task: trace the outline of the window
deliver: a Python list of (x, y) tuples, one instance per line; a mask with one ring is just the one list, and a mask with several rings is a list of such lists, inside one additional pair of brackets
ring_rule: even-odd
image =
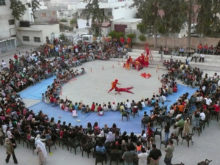
[(34, 42), (41, 42), (40, 37), (34, 37)]
[(23, 36), (23, 41), (30, 41), (29, 36)]
[(15, 20), (14, 19), (10, 19), (9, 21), (8, 19), (9, 25), (14, 25), (15, 24)]
[(6, 5), (5, 0), (0, 0), (0, 6)]

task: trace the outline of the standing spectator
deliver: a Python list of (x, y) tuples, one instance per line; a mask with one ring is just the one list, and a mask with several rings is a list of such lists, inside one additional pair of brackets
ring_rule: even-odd
[(165, 132), (165, 142), (167, 143), (169, 138), (170, 128), (170, 123), (168, 121), (167, 124), (166, 124), (164, 132)]
[(159, 161), (161, 156), (162, 156), (162, 154), (160, 150), (156, 148), (156, 144), (152, 144), (152, 149), (149, 154), (150, 161), (150, 165), (159, 165)]
[(199, 62), (204, 62), (205, 55), (202, 53), (201, 52)]
[(35, 140), (36, 150), (37, 154), (38, 152), (39, 161), (39, 165), (44, 165), (46, 162), (47, 153), (45, 145), (40, 139), (40, 135), (38, 135)]
[(190, 120), (188, 117), (184, 123), (183, 134), (183, 136), (187, 136), (189, 134), (190, 130)]
[(165, 149), (166, 154), (164, 160), (164, 161), (166, 165), (172, 165), (171, 162), (173, 155), (174, 148), (173, 143), (172, 139), (171, 141), (170, 139), (168, 145)]
[(138, 165), (146, 165), (147, 163), (147, 158), (149, 153), (146, 152), (145, 148), (142, 147), (141, 149), (141, 153), (138, 154), (138, 160), (139, 158), (138, 163)]
[(12, 154), (13, 159), (15, 164), (18, 164), (17, 159), (14, 152), (15, 145), (16, 147), (15, 143), (13, 144), (9, 138), (6, 138), (5, 141), (6, 152), (7, 156), (5, 161), (7, 162), (5, 163), (8, 163), (11, 156)]
[(136, 154), (135, 149), (133, 145), (131, 144), (127, 147), (127, 151), (125, 151), (122, 157), (122, 159), (123, 159), (125, 164), (123, 165), (134, 165), (134, 161), (135, 161), (137, 157), (137, 152)]

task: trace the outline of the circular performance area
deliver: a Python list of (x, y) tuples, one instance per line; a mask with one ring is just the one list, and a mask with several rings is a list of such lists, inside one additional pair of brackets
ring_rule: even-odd
[[(90, 111), (85, 113), (82, 108), (76, 108), (81, 110), (76, 110), (77, 116), (73, 117), (70, 109), (67, 110), (60, 104), (55, 105), (48, 102), (52, 101), (41, 101), (37, 103), (35, 101), (28, 107), (37, 113), (42, 110), (45, 113), (50, 117), (53, 117), (56, 121), (60, 120), (75, 125), (86, 127), (88, 122), (93, 123), (98, 122), (101, 127), (105, 125), (111, 126), (115, 123), (123, 131), (132, 132), (140, 134), (143, 128), (141, 122), (144, 113), (150, 114), (153, 109), (153, 106), (144, 106), (146, 99), (152, 99), (154, 95), (158, 100), (160, 96), (161, 78), (168, 71), (158, 65), (154, 65), (150, 64), (148, 67), (144, 68), (139, 71), (133, 68), (127, 69), (123, 67), (126, 60), (119, 58), (114, 58), (106, 61), (98, 60), (87, 62), (77, 67), (72, 68), (75, 72), (84, 68), (84, 73), (69, 79), (61, 85), (57, 93), (60, 99), (59, 102), (64, 102), (69, 105), (69, 103), (64, 100), (70, 100), (71, 104), (79, 106), (81, 104), (88, 107)], [(29, 103), (31, 99), (42, 99), (42, 93), (44, 93), (48, 90), (48, 86), (51, 87), (57, 77), (52, 77), (28, 88), (20, 93), (22, 98), (27, 99)], [(196, 89), (178, 84), (178, 92), (167, 97), (164, 106), (169, 107), (182, 95), (187, 92), (191, 95), (195, 92)], [(122, 118), (122, 111), (120, 108), (121, 104), (125, 105), (128, 99), (130, 105), (133, 100), (137, 104), (141, 102), (143, 109), (138, 111), (134, 118), (131, 111), (127, 117)], [(122, 89), (123, 88), (132, 87), (129, 91), (133, 93), (123, 92), (117, 92), (114, 88), (111, 92), (112, 83), (117, 79), (118, 81), (117, 87)], [(98, 107), (102, 107), (102, 114), (100, 115)], [(94, 102), (96, 110), (91, 110)], [(112, 108), (107, 108), (109, 103)], [(115, 106), (116, 110), (113, 110), (113, 106)], [(148, 77), (145, 75), (151, 75)], [(107, 109), (105, 109), (105, 104)]]
[[(121, 102), (125, 102), (128, 98), (131, 102), (132, 100), (139, 101), (146, 98), (151, 98), (154, 94), (158, 94), (161, 83), (159, 79), (162, 74), (166, 73), (165, 70), (161, 70), (159, 69), (156, 73), (156, 67), (151, 67), (145, 68), (139, 71), (133, 69), (127, 70), (123, 67), (123, 62), (119, 59), (116, 61), (94, 61), (83, 64), (82, 68), (85, 68), (85, 74), (75, 78), (63, 85), (61, 98), (65, 99), (66, 97), (74, 102), (81, 102), (87, 105), (87, 104), (91, 106), (92, 102), (98, 103), (103, 105), (103, 103), (108, 104), (108, 102), (114, 102), (116, 103)], [(124, 87), (134, 87), (130, 90), (134, 93), (133, 94), (125, 92), (122, 92), (119, 94), (113, 90), (108, 93), (108, 91), (111, 87), (111, 83), (117, 78), (120, 84), (119, 87), (123, 88)], [(144, 72), (149, 73), (153, 76), (148, 79), (143, 78), (140, 74)]]

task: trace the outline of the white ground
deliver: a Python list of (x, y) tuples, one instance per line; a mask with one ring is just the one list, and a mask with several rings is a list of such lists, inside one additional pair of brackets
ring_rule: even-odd
[[(94, 61), (83, 64), (84, 69), (85, 68), (86, 72), (85, 74), (69, 81), (68, 83), (64, 85), (62, 89), (62, 93), (61, 97), (66, 99), (66, 97), (74, 102), (82, 101), (86, 104), (90, 104), (93, 102), (103, 103), (108, 103), (108, 101), (117, 102), (126, 101), (126, 99), (133, 100), (140, 100), (147, 97), (152, 97), (153, 93), (158, 93), (158, 90), (161, 85), (160, 81), (158, 79), (166, 70), (159, 69), (156, 73), (156, 68), (151, 66), (143, 69), (139, 71), (133, 69), (127, 70), (122, 67), (123, 62), (113, 61)], [(122, 92), (121, 95), (117, 94), (114, 90), (110, 93), (107, 92), (111, 87), (111, 82), (118, 79), (120, 84), (119, 87), (129, 87), (133, 86), (134, 88), (130, 90), (135, 94), (133, 94)], [(144, 72), (149, 73), (153, 76), (149, 79), (145, 79), (139, 75)]]

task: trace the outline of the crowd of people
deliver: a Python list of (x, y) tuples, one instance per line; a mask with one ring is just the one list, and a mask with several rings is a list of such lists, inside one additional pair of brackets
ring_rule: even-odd
[[(11, 154), (16, 165), (18, 162), (14, 151), (16, 147), (16, 140), (22, 140), (38, 152), (39, 164), (42, 165), (46, 163), (47, 147), (49, 149), (58, 142), (70, 149), (81, 148), (82, 152), (86, 152), (89, 155), (92, 151), (96, 159), (101, 161), (114, 160), (122, 161), (127, 165), (144, 165), (148, 164), (153, 165), (159, 164), (162, 153), (156, 146), (155, 135), (158, 133), (157, 126), (160, 125), (164, 126), (165, 139), (164, 140), (166, 146), (165, 151), (164, 161), (167, 165), (171, 164), (172, 158), (175, 153), (173, 142), (180, 136), (187, 139), (191, 135), (192, 129), (201, 133), (201, 125), (203, 128), (209, 120), (210, 116), (219, 117), (220, 106), (220, 77), (216, 73), (212, 76), (204, 75), (199, 68), (192, 68), (184, 63), (179, 61), (164, 61), (164, 65), (168, 68), (168, 73), (161, 76), (162, 87), (157, 95), (137, 102), (128, 100), (123, 103), (109, 103), (105, 105), (94, 103), (91, 106), (78, 103), (73, 104), (70, 100), (63, 100), (58, 98), (62, 84), (74, 77), (84, 73), (84, 69), (75, 70), (71, 70), (69, 66), (81, 65), (83, 59), (78, 56), (81, 52), (79, 46), (74, 46), (72, 50), (64, 46), (57, 41), (54, 41), (54, 47), (51, 49), (49, 45), (43, 51), (36, 51), (30, 54), (28, 52), (19, 58), (15, 55), (14, 60), (10, 60), (8, 68), (5, 64), (0, 76), (1, 89), (0, 98), (0, 143), (6, 145), (7, 155), (6, 162), (8, 164)], [(79, 126), (73, 126), (69, 123), (59, 121), (55, 122), (54, 118), (50, 118), (41, 111), (37, 114), (27, 108), (20, 97), (17, 92), (28, 86), (55, 74), (56, 76), (54, 82), (42, 97), (45, 102), (49, 102), (59, 106), (64, 110), (100, 111), (105, 110), (120, 110), (122, 114), (128, 116), (136, 113), (147, 106), (152, 107), (151, 115), (145, 113), (141, 122), (145, 128), (139, 136), (132, 133), (129, 135), (125, 132), (121, 132), (115, 123), (111, 126), (106, 125), (101, 129), (96, 121), (93, 126), (89, 122), (86, 128)], [(176, 101), (168, 111), (164, 104), (168, 95), (178, 91), (177, 86), (176, 79), (181, 79), (184, 83), (193, 87), (198, 87), (196, 93), (189, 97), (187, 92)], [(86, 57), (96, 58), (96, 54), (92, 53)], [(113, 49), (110, 45), (106, 50)], [(46, 51), (51, 52), (44, 56)], [(87, 53), (94, 50), (88, 49)], [(171, 126), (174, 126), (172, 133)], [(50, 55), (53, 51), (54, 55)], [(53, 58), (49, 57), (56, 56)]]
[(219, 55), (220, 53), (220, 40), (216, 46), (210, 45), (207, 44), (207, 43), (203, 45), (202, 44), (201, 42), (197, 47), (197, 53), (198, 53), (202, 54), (200, 53), (207, 54), (212, 54), (213, 55), (214, 54)]

